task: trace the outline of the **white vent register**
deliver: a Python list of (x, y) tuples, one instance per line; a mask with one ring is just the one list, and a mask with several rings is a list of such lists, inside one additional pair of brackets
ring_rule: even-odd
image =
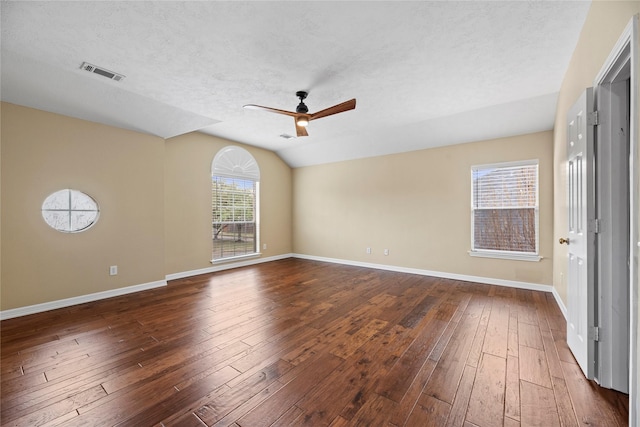
[(88, 72), (97, 74), (118, 82), (124, 79), (124, 75), (116, 73), (86, 62), (83, 62), (80, 68)]

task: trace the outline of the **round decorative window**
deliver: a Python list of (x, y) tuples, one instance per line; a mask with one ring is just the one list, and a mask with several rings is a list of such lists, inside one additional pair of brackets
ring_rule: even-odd
[(58, 231), (69, 233), (80, 232), (89, 228), (97, 221), (99, 214), (99, 209), (96, 201), (88, 195), (80, 191), (71, 189), (65, 189), (56, 192), (48, 196), (43, 203), (42, 208), (42, 215), (47, 224)]

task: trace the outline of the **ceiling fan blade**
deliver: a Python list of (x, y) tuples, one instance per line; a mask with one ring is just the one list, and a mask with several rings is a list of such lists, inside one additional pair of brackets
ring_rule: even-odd
[(297, 134), (298, 137), (307, 136), (308, 136), (308, 134), (306, 128), (297, 124), (297, 119), (294, 118), (295, 125)]
[(267, 111), (290, 116), (296, 117), (297, 113), (279, 109), (268, 107), (251, 104), (248, 104), (243, 106), (243, 108), (250, 109)]
[(310, 115), (310, 120), (314, 120), (320, 118), (329, 116), (335, 114), (355, 109), (356, 105), (356, 99), (352, 99), (339, 104), (335, 105), (326, 109), (319, 111)]

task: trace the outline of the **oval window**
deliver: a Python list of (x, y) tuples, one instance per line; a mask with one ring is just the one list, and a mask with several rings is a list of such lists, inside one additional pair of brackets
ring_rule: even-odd
[(58, 231), (69, 233), (84, 231), (89, 228), (97, 221), (99, 213), (99, 209), (96, 201), (88, 195), (80, 191), (71, 189), (65, 189), (56, 192), (48, 196), (43, 203), (42, 208), (42, 215), (47, 224)]

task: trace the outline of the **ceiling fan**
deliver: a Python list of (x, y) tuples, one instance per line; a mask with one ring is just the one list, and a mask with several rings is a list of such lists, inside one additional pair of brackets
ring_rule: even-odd
[(242, 107), (249, 109), (254, 109), (267, 111), (294, 117), (297, 135), (299, 137), (308, 135), (306, 127), (310, 121), (335, 114), (355, 109), (356, 103), (356, 99), (352, 99), (317, 112), (310, 114), (308, 112), (308, 107), (303, 103), (308, 94), (306, 91), (299, 91), (295, 94), (300, 100), (295, 112), (251, 104), (245, 105)]

